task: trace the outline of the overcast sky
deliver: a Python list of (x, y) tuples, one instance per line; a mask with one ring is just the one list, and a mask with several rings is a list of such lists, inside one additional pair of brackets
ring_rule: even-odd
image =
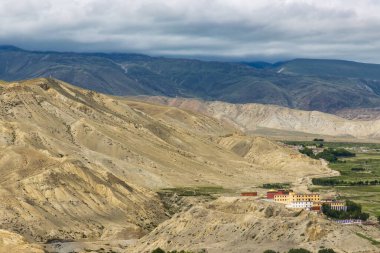
[(0, 0), (0, 44), (12, 44), (26, 49), (68, 51), (138, 52), (152, 55), (193, 57), (197, 58), (224, 58), (252, 60), (281, 60), (299, 57), (316, 58), (335, 58), (380, 63), (380, 0), (374, 0)]

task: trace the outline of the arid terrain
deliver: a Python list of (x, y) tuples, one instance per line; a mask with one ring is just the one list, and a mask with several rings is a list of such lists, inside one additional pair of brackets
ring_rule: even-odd
[(26, 252), (31, 253), (44, 253), (43, 247), (40, 245), (33, 244), (29, 243), (21, 236), (15, 233), (3, 230), (0, 230), (0, 252), (3, 253), (7, 252), (18, 253), (22, 253)]
[(308, 137), (317, 136), (325, 136), (331, 139), (338, 138), (343, 139), (355, 139), (365, 141), (376, 139), (380, 140), (380, 121), (377, 117), (376, 110), (372, 109), (345, 110), (337, 113), (347, 118), (316, 111), (302, 111), (274, 105), (252, 104), (232, 104), (223, 102), (215, 101), (208, 102), (194, 99), (155, 97), (146, 97), (142, 96), (137, 98), (149, 102), (172, 106), (191, 111), (202, 113), (223, 121), (230, 123), (242, 131), (247, 133), (254, 134), (284, 136), (295, 138), (298, 136)]
[[(233, 252), (246, 252), (256, 244), (254, 240), (233, 241), (231, 237), (236, 236), (234, 226), (243, 229), (261, 222), (266, 224), (265, 215), (266, 204), (242, 200), (232, 201), (223, 197), (215, 202), (189, 202), (173, 216), (157, 192), (164, 188), (217, 186), (227, 190), (234, 197), (243, 189), (250, 189), (269, 182), (292, 182), (309, 177), (326, 176), (334, 173), (321, 161), (308, 158), (280, 144), (261, 137), (246, 136), (230, 122), (221, 122), (211, 117), (177, 108), (123, 99), (81, 89), (53, 79), (36, 79), (34, 80), (0, 84), (0, 230), (4, 236), (0, 241), (0, 248), (12, 247), (20, 251), (39, 252), (43, 246), (48, 252), (97, 251), (105, 247), (115, 251), (140, 252), (157, 245), (167, 246), (168, 239), (172, 241), (170, 248), (195, 249), (209, 245), (219, 246), (217, 238), (230, 237), (225, 246)], [(288, 223), (287, 217), (295, 215), (281, 209), (278, 219), (285, 226), (300, 226), (300, 230), (312, 220), (307, 214), (297, 215), (296, 224)], [(282, 249), (307, 242), (289, 234), (285, 243), (277, 246)], [(261, 233), (268, 233), (278, 225), (268, 219), (268, 228)], [(177, 237), (170, 239), (168, 235), (178, 232), (178, 236), (188, 236), (185, 243)], [(366, 249), (373, 249), (369, 241), (358, 241)], [(324, 237), (314, 237), (316, 241), (309, 246), (318, 245)], [(212, 218), (214, 212), (222, 214), (214, 222)], [(233, 250), (236, 243), (241, 244), (238, 250)], [(182, 223), (190, 226), (181, 230)], [(224, 221), (231, 225), (224, 228)], [(335, 232), (330, 235), (340, 236)], [(244, 210), (245, 215), (239, 215)]]
[(368, 120), (368, 121), (375, 120), (379, 120), (380, 118), (380, 108), (358, 108), (356, 109), (343, 109), (336, 112), (335, 113), (336, 115), (347, 119), (354, 120), (363, 120), (361, 121)]
[(172, 249), (180, 248), (191, 249), (196, 252), (205, 249), (210, 253), (225, 252), (250, 252), (261, 253), (268, 249), (284, 252), (290, 248), (306, 248), (314, 252), (321, 248), (333, 248), (340, 252), (379, 252), (379, 248), (356, 234), (364, 231), (368, 235), (380, 238), (378, 228), (372, 227), (346, 226), (338, 225), (319, 217), (314, 213), (302, 210), (290, 210), (279, 204), (270, 203), (262, 200), (255, 202), (248, 198), (222, 197), (206, 205), (195, 206), (184, 212), (176, 215), (171, 219), (161, 224), (148, 235), (137, 242), (132, 252), (148, 252), (157, 247)]

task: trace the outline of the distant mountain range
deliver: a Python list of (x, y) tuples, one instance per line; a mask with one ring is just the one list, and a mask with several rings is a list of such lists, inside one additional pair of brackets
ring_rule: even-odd
[(380, 107), (380, 65), (336, 60), (323, 60), (299, 59), (273, 64), (262, 62), (237, 63), (225, 62), (212, 62), (196, 60), (153, 57), (138, 54), (100, 53), (71, 53), (27, 51), (13, 46), (0, 46), (0, 79), (10, 81), (41, 77), (53, 77), (76, 85), (80, 87), (118, 96), (155, 95), (174, 97), (200, 98), (206, 100), (218, 100), (233, 103), (251, 103), (274, 104), (299, 109), (338, 113), (342, 110), (362, 108), (373, 108)]

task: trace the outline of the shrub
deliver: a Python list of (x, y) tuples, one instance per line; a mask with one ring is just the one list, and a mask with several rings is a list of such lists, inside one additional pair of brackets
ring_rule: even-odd
[(308, 156), (312, 158), (315, 158), (314, 154), (312, 150), (306, 147), (305, 147), (301, 150), (299, 150), (299, 152)]
[(365, 168), (359, 167), (355, 167), (351, 168), (351, 171), (365, 171)]
[(153, 253), (165, 253), (165, 251), (160, 248), (156, 248), (156, 249), (151, 252)]
[(262, 253), (279, 253), (273, 250), (266, 250)]
[(317, 252), (319, 253), (337, 253), (332, 249), (322, 249)]
[(313, 253), (308, 250), (301, 248), (297, 249), (291, 249), (287, 252), (290, 253)]

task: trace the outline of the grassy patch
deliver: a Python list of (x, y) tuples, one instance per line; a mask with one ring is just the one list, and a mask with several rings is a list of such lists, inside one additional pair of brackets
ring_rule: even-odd
[[(356, 157), (343, 158), (339, 158), (339, 162), (329, 164), (329, 167), (340, 172), (342, 174), (337, 177), (333, 177), (334, 179), (352, 182), (380, 180), (380, 144), (372, 143), (353, 143), (323, 142), (324, 147), (329, 148), (343, 148), (355, 153)], [(328, 191), (332, 189), (338, 193), (342, 199), (350, 199), (362, 205), (364, 211), (376, 216), (380, 215), (380, 185), (364, 185), (332, 186), (319, 186), (314, 185), (310, 190), (315, 192), (320, 191)], [(321, 142), (305, 142), (291, 141), (286, 144), (298, 145), (302, 144), (306, 146), (314, 145)], [(362, 170), (358, 170), (357, 168), (362, 168)]]
[(203, 187), (185, 187), (169, 188), (165, 188), (160, 191), (161, 192), (175, 193), (180, 196), (211, 196), (217, 194), (227, 193), (232, 192), (231, 190), (220, 187), (209, 186), (205, 186)]

